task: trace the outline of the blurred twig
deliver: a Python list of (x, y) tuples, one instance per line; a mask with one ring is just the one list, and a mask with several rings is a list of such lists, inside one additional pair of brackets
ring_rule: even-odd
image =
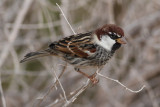
[[(38, 98), (36, 99), (41, 100), (39, 104), (37, 105), (41, 105), (41, 104), (47, 97), (50, 93), (52, 91), (54, 91), (52, 90), (57, 87), (55, 86), (60, 82), (58, 81), (65, 71), (67, 66), (67, 64), (65, 64), (65, 67), (64, 65), (63, 69), (58, 77), (56, 77), (56, 81), (54, 83), (52, 87), (51, 85), (51, 87), (43, 97)], [(57, 76), (56, 73), (55, 75)], [(52, 74), (52, 73), (51, 72), (51, 74)]]
[(26, 15), (28, 10), (29, 10), (30, 5), (32, 4), (33, 0), (25, 0), (23, 3), (22, 8), (19, 12), (19, 14), (18, 14), (14, 23), (14, 28), (12, 30), (8, 39), (8, 42), (3, 49), (0, 57), (0, 67), (1, 67), (7, 56), (10, 48), (14, 42), (17, 36), (18, 36), (19, 30), (24, 19)]
[[(2, 107), (6, 107), (6, 102), (3, 91), (2, 86), (1, 77), (0, 79), (0, 101), (1, 99), (0, 103), (2, 100), (2, 105), (0, 104)], [(0, 75), (1, 76), (1, 72)]]
[(56, 4), (60, 10), (62, 14), (65, 19), (65, 20), (74, 34), (76, 34), (71, 25), (67, 19), (63, 11), (59, 5), (58, 4), (57, 2)]
[(54, 75), (56, 79), (56, 80), (59, 84), (62, 90), (66, 103), (68, 103), (67, 96), (66, 98), (66, 93), (59, 79), (59, 77), (57, 77), (57, 75), (54, 69), (52, 69), (54, 73)]
[(82, 91), (83, 93), (88, 87), (91, 82), (89, 79), (88, 79), (79, 90), (79, 91), (76, 92), (73, 96), (74, 97), (71, 97), (68, 101), (68, 103), (66, 103), (62, 106), (65, 107), (74, 102), (81, 93), (82, 95)]
[(129, 88), (120, 82), (118, 81), (120, 80), (116, 80), (112, 78), (105, 76), (97, 72), (97, 76), (98, 75), (104, 78), (115, 82), (119, 84), (127, 90), (133, 93), (138, 93), (144, 89), (145, 85), (144, 85), (138, 90), (136, 90), (136, 91)]
[[(16, 38), (18, 35), (18, 34), (21, 24), (22, 23), (29, 8), (32, 3), (33, 0), (25, 0), (23, 3), (22, 8), (17, 16), (16, 20), (15, 21), (15, 25), (11, 33), (10, 34), (9, 39), (8, 37), (8, 42), (4, 47), (0, 56), (0, 69), (1, 67), (3, 64), (3, 63), (8, 55), (10, 48), (14, 42)], [(1, 82), (1, 76), (0, 78), (0, 92), (2, 100), (3, 107), (6, 107), (6, 103), (4, 98), (3, 93)]]

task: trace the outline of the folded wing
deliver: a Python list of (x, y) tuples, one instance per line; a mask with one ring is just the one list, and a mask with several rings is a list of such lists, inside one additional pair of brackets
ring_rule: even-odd
[(73, 56), (84, 58), (86, 58), (91, 55), (96, 51), (95, 45), (92, 42), (91, 36), (92, 32), (88, 32), (90, 33), (80, 34), (74, 35), (64, 38), (63, 39), (58, 41), (59, 42), (54, 42), (49, 45), (50, 48), (57, 51), (62, 53), (63, 54), (69, 54)]

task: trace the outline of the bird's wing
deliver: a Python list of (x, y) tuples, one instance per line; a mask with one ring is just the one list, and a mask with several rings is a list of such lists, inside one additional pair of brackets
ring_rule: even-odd
[(88, 32), (90, 33), (80, 34), (74, 35), (64, 38), (63, 39), (58, 41), (59, 42), (55, 42), (49, 45), (50, 48), (65, 54), (69, 54), (73, 56), (82, 57), (84, 58), (89, 56), (95, 52), (96, 50), (95, 46), (92, 42), (91, 37), (92, 32)]

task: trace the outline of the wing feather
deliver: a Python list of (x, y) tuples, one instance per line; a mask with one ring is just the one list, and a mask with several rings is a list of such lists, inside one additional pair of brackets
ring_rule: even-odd
[[(92, 40), (91, 36), (92, 32), (88, 32), (90, 33), (80, 34), (74, 35), (64, 38), (63, 39), (58, 41), (59, 42), (53, 43), (52, 43), (52, 47), (50, 44), (50, 48), (51, 48), (55, 47), (53, 48), (55, 49), (59, 52), (63, 53), (64, 54), (69, 54), (73, 56), (81, 57), (85, 58), (92, 54), (96, 51), (96, 49), (93, 43), (92, 44)], [(54, 46), (53, 45), (54, 44)]]

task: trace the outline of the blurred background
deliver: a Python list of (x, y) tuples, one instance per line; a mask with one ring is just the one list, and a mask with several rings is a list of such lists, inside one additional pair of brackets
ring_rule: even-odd
[[(77, 98), (74, 102), (69, 104), (70, 107), (147, 107), (160, 107), (160, 0), (0, 0), (0, 77), (0, 107), (29, 107), (33, 106), (38, 107), (58, 107), (65, 106), (66, 102), (64, 99), (63, 91), (59, 84), (55, 85), (55, 72), (58, 76), (63, 70), (64, 72), (60, 79), (59, 79), (63, 87), (68, 100), (71, 98)], [(99, 77), (99, 83), (94, 86), (88, 86), (81, 95), (75, 96), (75, 93), (79, 92), (80, 87), (84, 86), (87, 80), (84, 76), (74, 71), (73, 67), (60, 59), (55, 57), (46, 57), (20, 64), (19, 62), (27, 52), (44, 49), (46, 48), (50, 42), (58, 40), (66, 36), (72, 35), (73, 33), (68, 25), (59, 9), (56, 5), (57, 2), (60, 5), (66, 16), (76, 33), (81, 33), (93, 30), (107, 23), (113, 23), (119, 25), (124, 29), (128, 44), (122, 47), (102, 70), (101, 73), (107, 76), (118, 80), (129, 88), (136, 90), (140, 89), (145, 84), (145, 89), (138, 93), (134, 93), (130, 92), (120, 85), (115, 82)]]

